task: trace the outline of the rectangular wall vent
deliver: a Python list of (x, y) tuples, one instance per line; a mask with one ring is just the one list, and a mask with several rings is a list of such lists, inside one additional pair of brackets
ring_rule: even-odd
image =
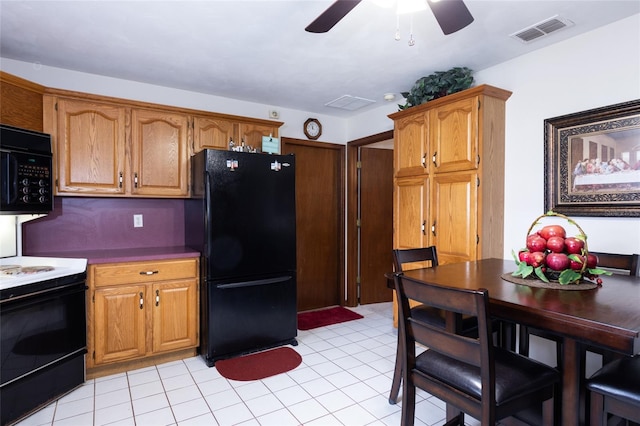
[(516, 38), (525, 43), (528, 43), (532, 41), (548, 35), (551, 33), (574, 25), (573, 21), (560, 17), (558, 14), (552, 17), (514, 33), (509, 36), (515, 38)]

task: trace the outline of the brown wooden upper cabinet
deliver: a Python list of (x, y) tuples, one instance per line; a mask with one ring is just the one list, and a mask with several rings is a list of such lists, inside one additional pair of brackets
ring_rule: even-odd
[(194, 140), (193, 149), (195, 153), (204, 149), (229, 149), (229, 143), (232, 139), (236, 145), (240, 145), (244, 141), (246, 145), (261, 149), (263, 136), (269, 136), (278, 137), (279, 127), (284, 123), (267, 121), (246, 119), (246, 121), (231, 118), (206, 116), (194, 116), (194, 133), (193, 138)]
[(55, 165), (56, 195), (182, 198), (189, 196), (189, 159), (192, 154), (206, 148), (228, 149), (230, 139), (239, 144), (243, 138), (246, 144), (260, 148), (263, 136), (278, 136), (278, 129), (283, 123), (279, 122), (176, 108), (51, 89), (43, 97), (43, 129), (52, 135)]
[(436, 245), (440, 264), (492, 257), (502, 257), (503, 253), (505, 103), (512, 93), (485, 84), (389, 115), (394, 121), (394, 247), (401, 249)]
[(100, 196), (104, 195), (170, 197), (184, 197), (188, 195), (188, 143), (189, 116), (175, 112), (132, 108), (127, 106), (90, 100), (67, 98), (44, 95), (44, 131), (53, 134), (57, 195), (83, 195)]

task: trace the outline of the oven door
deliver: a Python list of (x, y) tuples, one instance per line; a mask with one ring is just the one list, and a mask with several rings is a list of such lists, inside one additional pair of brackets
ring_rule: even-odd
[(1, 301), (0, 306), (1, 365), (0, 390), (4, 389), (13, 382), (60, 362), (86, 352), (86, 304), (85, 300), (86, 287), (83, 281)]

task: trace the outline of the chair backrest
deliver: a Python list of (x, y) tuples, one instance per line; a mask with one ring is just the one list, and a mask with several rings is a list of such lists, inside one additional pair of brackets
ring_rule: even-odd
[(595, 254), (598, 258), (598, 267), (605, 269), (610, 269), (614, 272), (623, 273), (634, 276), (640, 276), (640, 255), (636, 254), (620, 254), (596, 252), (589, 251), (590, 254)]
[[(415, 343), (426, 346), (430, 350), (481, 368), (482, 392), (481, 405), (492, 410), (495, 405), (495, 373), (491, 325), (488, 312), (488, 292), (485, 288), (477, 290), (453, 288), (414, 282), (403, 277), (403, 273), (395, 273), (394, 278), (397, 295), (398, 293), (400, 335), (406, 348), (407, 374), (410, 374), (415, 365)], [(459, 315), (477, 316), (478, 326), (478, 337), (468, 337), (440, 327), (421, 321), (419, 317), (413, 317), (409, 304), (409, 299)], [(419, 386), (437, 396), (447, 395), (448, 402), (458, 407), (467, 407), (470, 402), (468, 397), (455, 388), (441, 382), (428, 379)]]
[[(404, 270), (413, 269), (438, 265), (437, 251), (435, 246), (428, 246), (430, 247), (407, 249), (393, 249), (393, 256), (394, 268), (396, 272), (401, 272)], [(410, 263), (417, 263), (412, 267), (406, 268), (406, 264)], [(430, 265), (426, 265), (425, 262), (430, 262)]]

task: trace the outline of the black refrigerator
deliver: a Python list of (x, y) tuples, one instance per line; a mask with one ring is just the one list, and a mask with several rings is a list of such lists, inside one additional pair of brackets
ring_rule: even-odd
[(210, 368), (217, 360), (287, 344), (297, 345), (295, 166), (295, 156), (215, 150), (204, 150), (192, 156), (192, 197), (185, 201), (185, 244), (201, 252), (200, 321), (200, 352)]

